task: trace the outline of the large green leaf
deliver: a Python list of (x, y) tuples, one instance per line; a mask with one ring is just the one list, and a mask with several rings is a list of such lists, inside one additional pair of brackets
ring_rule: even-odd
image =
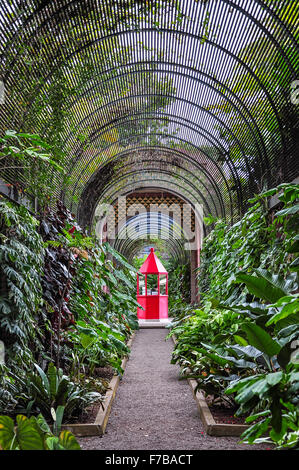
[(254, 396), (254, 395), (258, 395), (262, 393), (265, 393), (270, 387), (263, 378), (259, 380), (253, 384), (248, 386), (249, 387), (244, 387), (240, 390), (235, 398), (235, 401), (240, 404), (244, 404), (251, 400)]
[(241, 326), (243, 330), (246, 334), (249, 344), (271, 357), (279, 353), (281, 348), (280, 344), (273, 339), (264, 329), (257, 325), (253, 323), (246, 323)]
[(136, 299), (130, 295), (126, 294), (123, 293), (118, 291), (119, 292), (115, 292), (113, 295), (114, 298), (123, 300), (128, 302), (137, 306), (139, 306), (139, 305)]
[(242, 346), (247, 346), (248, 344), (248, 342), (242, 337), (238, 335), (233, 335), (234, 340), (238, 343), (237, 344), (241, 345)]
[(259, 302), (253, 302), (249, 303), (245, 302), (241, 304), (239, 303), (233, 303), (228, 300), (227, 299), (226, 301), (214, 306), (218, 309), (221, 309), (230, 310), (236, 313), (238, 313), (242, 315), (246, 315), (250, 316), (254, 318), (258, 315), (264, 315), (267, 310), (268, 306)]
[(237, 380), (233, 382), (229, 385), (225, 391), (226, 394), (229, 394), (237, 392), (245, 386), (247, 388), (259, 380), (260, 380), (260, 376), (258, 375), (253, 375), (255, 376), (246, 377), (242, 379)]
[(295, 324), (289, 325), (278, 332), (278, 336), (280, 343), (282, 343), (284, 345), (289, 342), (295, 339), (299, 336), (299, 323), (297, 323)]
[(129, 350), (125, 343), (122, 341), (116, 338), (115, 337), (115, 336), (111, 334), (111, 335), (108, 336), (113, 345), (114, 345), (119, 352), (123, 352), (121, 351), (128, 353), (129, 351)]
[(84, 334), (86, 333), (82, 333), (79, 335), (81, 346), (85, 349), (89, 347), (90, 345), (96, 341), (96, 337), (92, 335), (93, 336)]
[(59, 382), (59, 383), (55, 399), (56, 405), (57, 406), (62, 405), (60, 406), (65, 406), (66, 403), (69, 390), (70, 383), (68, 378), (64, 376)]
[(55, 418), (56, 416), (55, 422), (53, 428), (55, 436), (56, 435), (58, 435), (61, 429), (65, 407), (63, 406), (58, 406), (56, 410), (55, 411)]
[[(97, 337), (97, 333), (94, 328), (90, 327), (87, 323), (84, 322), (79, 320), (76, 325), (78, 330), (82, 333), (88, 336), (92, 336), (96, 338)], [(97, 325), (101, 325), (102, 328), (110, 328), (105, 323), (97, 321), (96, 323)]]
[(253, 444), (254, 440), (263, 435), (267, 430), (269, 426), (270, 421), (271, 417), (269, 417), (264, 420), (258, 422), (249, 427), (247, 430), (245, 430), (241, 436), (241, 439), (244, 440), (248, 441), (249, 444)]
[(210, 352), (203, 348), (193, 347), (193, 350), (199, 352), (204, 356), (205, 356), (213, 361), (219, 365), (223, 367), (227, 366), (230, 362), (228, 359), (222, 357), (215, 353)]
[(43, 439), (40, 434), (29, 419), (22, 415), (18, 415), (16, 419), (17, 423), (17, 431), (16, 431), (18, 443), (21, 450), (44, 450), (44, 443)]
[(15, 438), (14, 423), (14, 422), (10, 417), (6, 416), (0, 416), (0, 445), (3, 450), (8, 450), (13, 449), (17, 446), (17, 442)]
[(285, 328), (288, 326), (295, 324), (299, 324), (299, 312), (288, 315), (287, 317), (286, 317), (278, 321), (275, 326), (275, 333), (279, 332), (280, 330)]
[[(247, 357), (244, 351), (237, 347), (226, 347), (225, 349), (221, 349), (217, 350), (217, 347), (202, 342), (201, 344), (210, 351), (212, 351), (220, 358), (224, 360), (229, 364), (233, 364), (239, 368), (253, 368), (257, 365), (250, 361), (245, 360), (243, 356)], [(230, 355), (234, 353), (234, 356)]]
[(50, 428), (44, 417), (40, 414), (35, 418), (34, 417), (37, 427), (40, 429), (41, 433), (46, 433), (50, 434), (51, 432)]
[(46, 393), (50, 396), (50, 384), (47, 376), (43, 370), (36, 364), (34, 364), (39, 374), (42, 381), (42, 383), (45, 389)]
[(278, 372), (270, 373), (266, 375), (266, 380), (268, 384), (272, 387), (278, 384), (283, 378), (283, 372), (281, 371)]
[(281, 310), (270, 318), (266, 324), (267, 327), (273, 323), (277, 324), (276, 323), (279, 321), (295, 313), (299, 312), (299, 298), (295, 297), (287, 296)]
[(47, 376), (49, 381), (49, 387), (51, 400), (53, 400), (57, 392), (58, 383), (57, 370), (53, 363), (49, 363), (47, 372)]
[(135, 288), (135, 284), (133, 282), (132, 277), (127, 276), (121, 269), (116, 270), (114, 271), (114, 275), (118, 278), (125, 282), (125, 284), (130, 288), (128, 289), (133, 289)]
[(236, 279), (236, 283), (245, 283), (246, 286), (250, 293), (257, 297), (273, 303), (277, 301), (282, 297), (287, 295), (289, 291), (294, 285), (294, 277), (286, 281), (281, 277), (277, 275), (274, 275), (262, 269), (255, 269), (256, 276), (250, 275), (245, 273), (241, 273), (237, 274)]

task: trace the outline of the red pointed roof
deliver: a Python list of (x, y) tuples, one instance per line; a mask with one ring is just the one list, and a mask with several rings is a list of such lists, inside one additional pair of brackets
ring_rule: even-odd
[(139, 270), (140, 273), (147, 274), (145, 273), (150, 274), (167, 273), (166, 269), (164, 267), (159, 259), (154, 252), (154, 248), (151, 248), (151, 251), (147, 258)]

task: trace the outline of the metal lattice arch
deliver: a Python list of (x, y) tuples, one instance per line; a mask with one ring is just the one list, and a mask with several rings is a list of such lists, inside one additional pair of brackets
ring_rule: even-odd
[[(173, 192), (193, 204), (203, 204), (204, 213), (223, 218), (233, 224), (246, 209), (248, 198), (263, 188), (294, 179), (298, 174), (298, 107), (290, 98), (293, 83), (298, 77), (298, 3), (291, 0), (197, 0), (163, 1), (55, 0), (48, 1), (30, 0), (3, 0), (0, 20), (2, 69), (1, 76), (5, 86), (5, 101), (1, 106), (1, 132), (13, 128), (38, 133), (48, 138), (52, 108), (48, 98), (50, 89), (58, 82), (73, 88), (63, 108), (65, 126), (60, 131), (60, 142), (67, 156), (66, 168), (70, 184), (66, 190), (57, 176), (56, 193), (78, 217), (83, 226), (91, 226), (97, 205), (104, 201), (113, 203), (117, 197), (141, 188), (150, 187)], [(16, 172), (5, 171), (5, 180), (12, 182), (16, 179)], [(43, 109), (39, 114), (34, 114), (35, 109)]]

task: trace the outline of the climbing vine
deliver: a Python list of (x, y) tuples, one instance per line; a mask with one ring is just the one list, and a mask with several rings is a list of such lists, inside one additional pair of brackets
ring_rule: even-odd
[(37, 355), (42, 348), (43, 333), (37, 328), (42, 302), (42, 289), (40, 279), (42, 272), (44, 251), (42, 239), (37, 231), (38, 222), (24, 207), (15, 205), (0, 198), (0, 283), (0, 336), (5, 345), (5, 355), (8, 363), (25, 364), (32, 360), (34, 350)]
[[(102, 401), (108, 384), (96, 371), (107, 367), (113, 372), (122, 373), (121, 361), (129, 352), (126, 342), (138, 324), (136, 315), (137, 307), (134, 268), (118, 253), (107, 244), (101, 245), (92, 237), (86, 235), (69, 211), (59, 201), (56, 209), (45, 209), (38, 219), (32, 216), (25, 207), (17, 205), (3, 198), (0, 202), (0, 248), (1, 270), (0, 315), (0, 336), (5, 348), (5, 363), (1, 364), (0, 401), (1, 413), (5, 412), (13, 416), (21, 412), (27, 415), (41, 413), (49, 422), (56, 411), (63, 414), (65, 420), (78, 418), (91, 403)], [(60, 405), (64, 410), (56, 410)]]

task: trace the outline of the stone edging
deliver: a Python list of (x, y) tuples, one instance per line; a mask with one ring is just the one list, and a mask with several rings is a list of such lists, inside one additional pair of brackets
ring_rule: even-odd
[[(239, 424), (224, 424), (216, 423), (212, 414), (208, 406), (204, 396), (203, 392), (199, 390), (195, 391), (198, 382), (194, 379), (187, 379), (191, 389), (199, 411), (200, 417), (204, 427), (206, 433), (211, 436), (229, 436), (238, 437), (250, 426)], [(173, 334), (172, 338), (175, 345), (177, 341), (176, 338)]]
[[(108, 421), (110, 415), (112, 404), (115, 398), (117, 389), (121, 379), (119, 375), (114, 376), (109, 383), (109, 387), (106, 393), (102, 408), (101, 404), (94, 423), (72, 424), (66, 424), (62, 425), (62, 430), (69, 430), (75, 435), (79, 437), (94, 436), (102, 436), (105, 432)], [(130, 348), (136, 333), (134, 332), (126, 345)], [(125, 369), (128, 359), (127, 355), (122, 361), (121, 365), (122, 369)]]

